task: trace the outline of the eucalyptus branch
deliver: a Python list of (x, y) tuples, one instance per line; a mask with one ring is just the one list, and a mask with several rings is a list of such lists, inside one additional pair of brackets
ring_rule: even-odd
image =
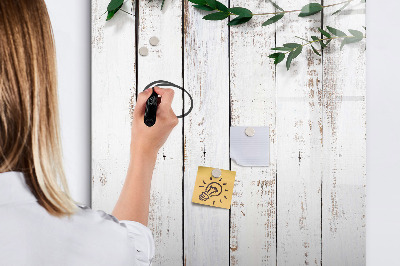
[[(327, 26), (327, 30), (323, 30), (322, 28), (318, 28), (319, 32), (325, 37), (311, 36), (312, 40), (308, 40), (295, 36), (307, 42), (305, 43), (286, 43), (281, 47), (277, 47), (270, 49), (276, 51), (280, 51), (269, 55), (270, 58), (274, 59), (274, 64), (278, 64), (284, 60), (288, 53), (286, 64), (287, 69), (289, 71), (292, 60), (302, 53), (304, 46), (310, 45), (315, 54), (321, 57), (320, 51), (327, 47), (332, 40), (342, 39), (340, 50), (345, 45), (352, 43), (360, 42), (362, 40), (367, 37), (361, 31), (349, 29), (350, 35), (348, 35), (344, 32), (334, 28)], [(312, 45), (317, 42), (320, 46), (320, 50), (317, 49)]]
[[(253, 16), (258, 15), (272, 15), (281, 14), (297, 12), (301, 12), (303, 10), (290, 10), (288, 11), (273, 12), (267, 13), (258, 13), (254, 14), (253, 12)], [(331, 7), (339, 5), (351, 3), (352, 2), (356, 0), (348, 0), (346, 1), (345, 1), (338, 3), (327, 5), (321, 5), (322, 9), (323, 8)]]

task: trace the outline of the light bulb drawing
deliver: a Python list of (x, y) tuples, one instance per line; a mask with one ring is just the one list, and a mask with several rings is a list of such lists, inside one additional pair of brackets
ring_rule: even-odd
[[(217, 197), (224, 193), (228, 191), (229, 190), (222, 187), (227, 185), (227, 183), (219, 183), (222, 181), (222, 177), (217, 181), (212, 181), (216, 179), (212, 177), (209, 178), (211, 182), (207, 184), (203, 179), (203, 185), (199, 186), (200, 187), (206, 187), (204, 192), (202, 192), (199, 196), (199, 200), (203, 201), (207, 201), (208, 200), (212, 197)], [(228, 198), (224, 194), (222, 198), (227, 199)], [(218, 202), (223, 203), (221, 198), (220, 198)], [(215, 205), (215, 199), (212, 203), (212, 205)]]
[(206, 188), (206, 189), (199, 197), (199, 199), (205, 201), (209, 199), (210, 197), (219, 196), (222, 192), (222, 187), (219, 183), (215, 182), (211, 182)]

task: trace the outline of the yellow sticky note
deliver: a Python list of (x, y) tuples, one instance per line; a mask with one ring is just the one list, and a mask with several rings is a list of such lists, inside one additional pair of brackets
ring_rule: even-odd
[(195, 203), (228, 209), (230, 209), (236, 172), (234, 171), (222, 170), (221, 168), (220, 176), (216, 178), (212, 175), (212, 171), (216, 168), (198, 166), (197, 176), (193, 193), (192, 202)]

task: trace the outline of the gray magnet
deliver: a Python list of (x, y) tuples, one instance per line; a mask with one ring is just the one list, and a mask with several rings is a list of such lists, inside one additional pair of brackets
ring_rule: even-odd
[(215, 178), (219, 178), (220, 177), (222, 173), (220, 169), (216, 168), (217, 169), (213, 169), (212, 172), (212, 176)]
[(151, 37), (149, 41), (152, 46), (157, 46), (159, 43), (159, 39), (157, 37), (153, 36), (154, 37)]
[(251, 127), (249, 127), (245, 129), (245, 134), (249, 137), (253, 137), (255, 134), (255, 129)]
[(141, 47), (139, 50), (139, 54), (142, 56), (147, 56), (148, 54), (148, 49), (145, 47)]

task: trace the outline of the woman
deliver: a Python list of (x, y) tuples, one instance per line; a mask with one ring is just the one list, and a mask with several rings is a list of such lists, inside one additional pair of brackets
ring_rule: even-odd
[(149, 265), (154, 255), (154, 243), (151, 232), (147, 227), (152, 173), (158, 151), (178, 121), (171, 108), (174, 90), (155, 88), (161, 99), (157, 114), (157, 123), (149, 129), (143, 122), (146, 99), (152, 94), (150, 89), (138, 95), (132, 126), (131, 158), (124, 186), (118, 201), (111, 215), (76, 204), (70, 196), (63, 169), (58, 116), (56, 71), (54, 42), (49, 18), (44, 0), (0, 0), (0, 265)]

